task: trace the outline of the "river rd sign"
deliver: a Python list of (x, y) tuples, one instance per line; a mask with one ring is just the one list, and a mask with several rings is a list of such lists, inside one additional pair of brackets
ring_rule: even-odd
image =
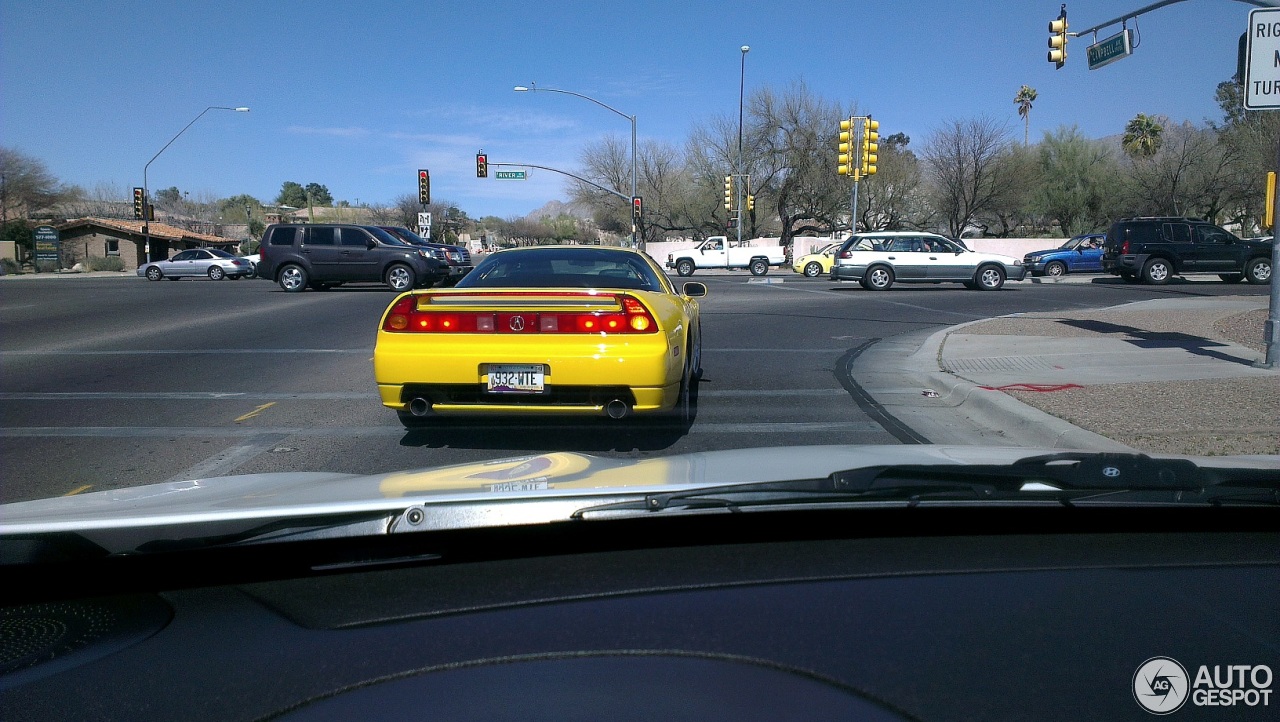
[(1244, 108), (1251, 110), (1271, 110), (1280, 109), (1280, 8), (1258, 8), (1250, 11), (1247, 38), (1247, 51), (1244, 82), (1245, 88)]

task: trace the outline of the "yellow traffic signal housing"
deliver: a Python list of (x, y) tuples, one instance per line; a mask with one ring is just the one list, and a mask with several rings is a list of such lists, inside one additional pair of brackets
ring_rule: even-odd
[(1048, 61), (1055, 64), (1056, 69), (1062, 68), (1067, 58), (1068, 24), (1064, 5), (1058, 18), (1051, 20), (1048, 27), (1050, 34), (1048, 42), (1049, 51), (1047, 57)]
[(749, 213), (754, 211), (754, 195), (747, 195), (746, 202), (746, 207)]
[(853, 145), (853, 118), (840, 120), (840, 127), (838, 149), (838, 166), (837, 170), (839, 175), (848, 175), (852, 169), (852, 162), (851, 157)]
[(1274, 227), (1274, 216), (1276, 197), (1277, 176), (1276, 172), (1267, 172), (1266, 184), (1265, 207), (1264, 209), (1262, 227), (1271, 231)]
[(877, 173), (879, 126), (879, 122), (868, 117), (865, 124), (862, 145), (862, 158), (861, 167), (862, 175), (871, 175)]
[(733, 175), (726, 175), (724, 183), (724, 207), (727, 211), (731, 211), (733, 207)]

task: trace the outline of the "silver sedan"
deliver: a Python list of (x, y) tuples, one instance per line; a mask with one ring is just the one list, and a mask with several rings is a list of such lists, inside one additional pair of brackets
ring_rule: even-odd
[(150, 262), (137, 268), (137, 274), (155, 282), (163, 278), (174, 280), (185, 277), (206, 277), (212, 280), (221, 280), (225, 278), (239, 279), (253, 274), (253, 267), (249, 262), (219, 249), (189, 249), (178, 253), (168, 260)]

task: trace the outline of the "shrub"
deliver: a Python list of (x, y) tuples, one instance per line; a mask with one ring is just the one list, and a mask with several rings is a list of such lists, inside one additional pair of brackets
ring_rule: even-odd
[(85, 264), (88, 270), (93, 271), (122, 271), (124, 268), (123, 260), (117, 256), (99, 257), (91, 256), (85, 259)]
[(56, 273), (60, 268), (60, 264), (56, 261), (50, 261), (42, 260), (37, 262), (37, 271), (41, 273)]
[(2, 266), (5, 274), (10, 275), (19, 273), (21, 269), (20, 269), (19, 265), (14, 259), (4, 258), (0, 260), (0, 266)]

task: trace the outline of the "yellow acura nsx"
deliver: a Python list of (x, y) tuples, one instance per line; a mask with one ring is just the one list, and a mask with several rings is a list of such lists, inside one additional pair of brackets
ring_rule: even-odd
[(396, 411), (405, 427), (421, 426), (433, 417), (457, 414), (536, 415), (673, 416), (686, 427), (692, 420), (692, 400), (702, 370), (698, 297), (706, 296), (706, 285), (689, 281), (678, 291), (653, 260), (641, 252), (622, 248), (587, 246), (549, 246), (504, 250), (491, 254), (452, 288), (409, 291), (395, 298), (382, 316), (374, 353), (374, 372), (383, 405)]

